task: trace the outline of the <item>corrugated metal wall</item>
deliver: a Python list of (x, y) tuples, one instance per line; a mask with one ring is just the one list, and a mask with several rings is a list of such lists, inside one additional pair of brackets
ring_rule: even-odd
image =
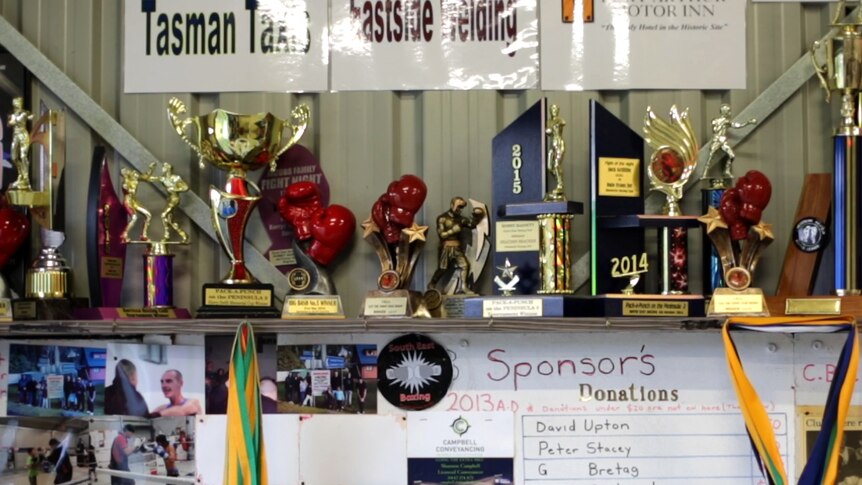
[[(416, 92), (368, 92), (296, 95), (272, 94), (179, 95), (195, 114), (219, 107), (238, 112), (270, 111), (283, 117), (299, 101), (311, 105), (313, 120), (302, 141), (320, 158), (331, 186), (332, 202), (350, 206), (361, 222), (389, 181), (406, 172), (421, 175), (430, 187), (423, 218), (426, 224), (447, 208), (451, 196), (460, 194), (489, 202), (491, 139), (498, 131), (543, 95), (558, 106), (567, 122), (568, 164), (566, 171), (568, 193), (571, 199), (588, 202), (588, 100), (596, 99), (638, 131), (648, 104), (663, 112), (672, 104), (688, 106), (702, 141), (708, 140), (710, 120), (718, 114), (720, 103), (729, 102), (738, 113), (797, 60), (828, 28), (828, 6), (796, 3), (748, 4), (748, 89), (739, 91), (608, 91), (575, 93), (530, 91)], [(0, 0), (0, 13), (158, 157), (170, 162), (200, 196), (219, 176), (213, 169), (197, 170), (196, 159), (169, 127), (164, 113), (168, 95), (125, 95), (122, 90), (122, 2), (115, 0)], [(769, 118), (760, 122), (755, 134), (737, 147), (736, 173), (758, 168), (774, 179), (773, 199), (765, 217), (775, 225), (776, 242), (765, 252), (756, 281), (770, 294), (776, 285), (805, 173), (831, 171), (831, 131), (838, 109), (827, 105), (814, 78)], [(77, 292), (86, 294), (84, 210), (91, 153), (100, 140), (71, 113), (67, 122), (67, 194), (65, 212), (69, 243), (65, 253), (78, 273)], [(225, 265), (219, 249), (204, 236), (197, 237), (191, 248), (177, 250), (177, 303), (194, 308), (200, 304), (200, 284), (219, 280)], [(356, 314), (366, 291), (373, 288), (380, 268), (372, 250), (358, 234), (348, 256), (334, 268), (335, 281), (350, 316)], [(125, 289), (127, 304), (140, 303), (140, 248), (131, 249)], [(431, 237), (415, 281), (421, 286), (436, 266), (436, 237)], [(589, 251), (588, 217), (577, 217), (574, 250), (579, 258)], [(683, 210), (691, 215), (699, 211), (699, 194), (690, 193)], [(691, 268), (695, 291), (699, 288), (699, 264), (693, 258)], [(51, 95), (35, 85), (34, 96), (55, 103)], [(691, 238), (692, 257), (699, 258), (699, 234)], [(667, 60), (697, 67), (697, 59)], [(482, 285), (489, 292), (491, 276), (486, 269)]]

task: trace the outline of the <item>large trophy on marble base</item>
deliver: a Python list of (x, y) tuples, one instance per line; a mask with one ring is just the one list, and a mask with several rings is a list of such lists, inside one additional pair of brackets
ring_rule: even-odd
[[(291, 113), (292, 122), (280, 119), (269, 113), (246, 115), (237, 114), (218, 109), (206, 115), (183, 118), (187, 107), (179, 100), (174, 98), (169, 101), (168, 117), (177, 134), (199, 155), (201, 168), (205, 162), (229, 173), (224, 188), (210, 187), (209, 195), (213, 225), (219, 241), (230, 261), (230, 269), (220, 283), (203, 285), (203, 305), (197, 313), (198, 318), (242, 317), (278, 318), (282, 312), (274, 306), (273, 285), (259, 283), (245, 265), (243, 247), (248, 219), (261, 198), (258, 186), (246, 177), (248, 171), (260, 169), (268, 165), (273, 169), (277, 158), (300, 139), (306, 128), (310, 116), (308, 106), (298, 105)], [(282, 134), (285, 129), (290, 129), (290, 135), (285, 141)]]
[[(26, 274), (24, 297), (13, 301), (13, 314), (15, 319), (27, 319), (50, 320), (71, 318), (74, 307), (85, 305), (83, 301), (73, 298), (72, 272), (59, 250), (65, 239), (65, 234), (54, 229), (55, 194), (58, 189), (65, 163), (63, 138), (64, 134), (63, 118), (60, 113), (50, 110), (34, 122), (32, 130), (28, 131), (27, 122), (33, 119), (33, 115), (23, 108), (23, 98), (14, 98), (13, 111), (8, 120), (13, 129), (12, 151), (12, 161), (18, 172), (17, 180), (9, 186), (7, 197), (10, 204), (28, 208), (33, 219), (40, 227), (41, 249)], [(31, 148), (33, 144), (41, 146), (41, 156), (36, 157), (35, 181), (31, 183)]]

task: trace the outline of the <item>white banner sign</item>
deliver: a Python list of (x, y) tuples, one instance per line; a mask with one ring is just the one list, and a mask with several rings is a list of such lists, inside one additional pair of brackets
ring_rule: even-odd
[(668, 2), (664, 0), (583, 0), (585, 1), (543, 1), (541, 12), (541, 88), (545, 90), (652, 89), (741, 89), (746, 87), (745, 13), (746, 1), (705, 0), (694, 2)]
[(537, 87), (538, 45), (536, 0), (368, 0), (331, 0), (331, 24), (332, 90), (492, 89), (523, 89)]
[(125, 93), (181, 92), (272, 91), (328, 91), (327, 2), (318, 0), (126, 0), (124, 23)]

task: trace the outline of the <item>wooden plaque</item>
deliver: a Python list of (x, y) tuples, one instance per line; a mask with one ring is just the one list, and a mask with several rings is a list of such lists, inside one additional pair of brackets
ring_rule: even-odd
[(818, 221), (828, 229), (833, 191), (831, 174), (824, 174), (808, 174), (805, 179), (796, 212), (794, 225), (788, 245), (780, 277), (776, 296), (806, 296), (812, 294), (821, 257), (827, 245), (827, 241), (821, 241), (817, 250), (811, 250), (814, 246), (807, 248), (797, 243), (802, 229), (800, 223), (804, 221)]

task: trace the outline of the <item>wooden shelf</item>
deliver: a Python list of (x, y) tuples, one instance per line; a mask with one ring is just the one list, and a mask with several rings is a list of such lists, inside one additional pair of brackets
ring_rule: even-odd
[[(494, 319), (352, 319), (330, 320), (252, 320), (256, 333), (326, 334), (367, 333), (397, 333), (420, 332), (425, 333), (522, 332), (575, 332), (631, 330), (636, 331), (650, 330), (663, 331), (718, 329), (723, 320), (714, 318), (616, 318), (612, 319), (596, 318), (498, 318)], [(108, 321), (17, 321), (0, 325), (0, 337), (46, 337), (55, 336), (102, 337), (159, 334), (233, 334), (239, 321), (234, 319), (186, 320), (129, 319)]]

